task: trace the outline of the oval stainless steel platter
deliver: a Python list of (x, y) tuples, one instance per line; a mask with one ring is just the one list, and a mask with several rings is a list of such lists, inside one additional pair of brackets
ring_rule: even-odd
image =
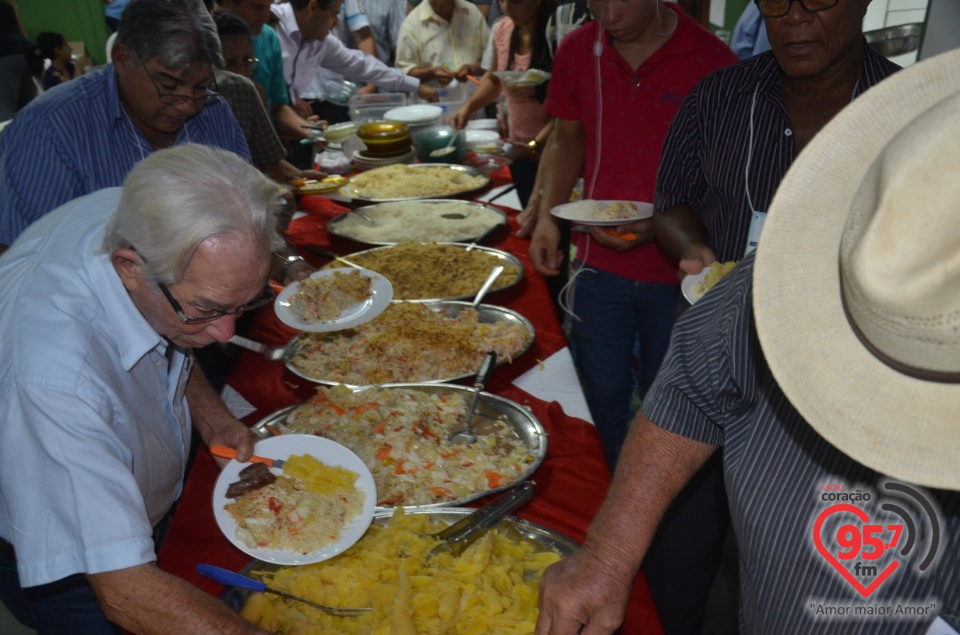
[[(500, 220), (480, 233), (464, 232), (449, 240), (456, 242), (480, 242), (507, 224), (507, 215), (501, 210), (491, 205), (470, 201), (446, 199), (424, 199), (416, 201), (397, 201), (364, 206), (362, 211), (373, 223), (348, 212), (336, 216), (327, 225), (328, 231), (333, 235), (367, 245), (386, 246), (402, 242), (431, 242), (437, 234), (439, 223), (448, 222), (451, 226), (448, 231), (454, 232), (457, 219), (449, 216), (463, 216), (462, 210), (467, 210), (467, 218), (471, 210), (483, 211), (489, 216), (494, 216)], [(416, 205), (418, 209), (415, 213), (400, 212), (406, 224), (403, 237), (398, 237), (395, 231), (391, 236), (389, 227), (378, 229), (376, 222), (401, 206)]]
[[(525, 277), (525, 268), (523, 264), (517, 257), (510, 253), (502, 250), (473, 244), (456, 242), (452, 243), (419, 243), (423, 245), (433, 244), (438, 245), (455, 246), (463, 249), (481, 252), (494, 258), (494, 264), (507, 264), (515, 266), (518, 272), (516, 279), (508, 284), (490, 289), (490, 294), (508, 289), (519, 283)], [(403, 298), (404, 291), (398, 284), (387, 275), (373, 267), (368, 266), (355, 260), (358, 256), (395, 249), (397, 245), (386, 245), (348, 254), (343, 258), (381, 274), (393, 284), (395, 301), (421, 301), (428, 302), (462, 300), (471, 300), (477, 292), (471, 294), (436, 298)], [(340, 268), (348, 266), (334, 261), (321, 268), (328, 268), (333, 267)], [(479, 291), (479, 284), (476, 291)]]
[[(352, 178), (350, 183), (344, 186), (344, 190), (351, 196), (352, 201), (360, 203), (380, 203), (394, 201), (401, 201), (443, 198), (455, 198), (466, 197), (481, 191), (489, 186), (491, 180), (489, 175), (472, 167), (454, 164), (426, 163), (407, 166), (419, 170), (428, 170), (432, 168), (442, 168), (475, 177), (481, 177), (483, 180), (482, 184), (465, 190), (448, 193), (427, 193), (421, 196), (403, 197), (377, 197), (363, 196), (354, 182), (357, 177)], [(368, 175), (373, 171), (362, 173)]]
[[(315, 383), (326, 385), (344, 384), (350, 386), (381, 385), (391, 385), (407, 383), (439, 383), (452, 382), (470, 378), (475, 375), (475, 371), (454, 376), (438, 377), (404, 377), (391, 382), (368, 382), (359, 384), (341, 381), (332, 378), (312, 376), (293, 363), (302, 348), (301, 341), (312, 336), (324, 338), (347, 337), (346, 333), (359, 331), (367, 327), (371, 322), (343, 332), (312, 334), (298, 334), (287, 345), (283, 359), (287, 368), (297, 376)], [(498, 355), (498, 365), (509, 362), (523, 355), (533, 344), (535, 333), (532, 323), (522, 315), (510, 309), (494, 305), (481, 304), (476, 307), (479, 322), (490, 324), (502, 321), (508, 321), (522, 327), (527, 334), (526, 343), (511, 359), (504, 359), (502, 355)], [(428, 301), (418, 303), (449, 318), (457, 318), (462, 311), (472, 308), (471, 303), (459, 301)], [(476, 361), (472, 366), (479, 366), (482, 356), (478, 354)]]
[[(547, 435), (541, 423), (528, 409), (508, 399), (481, 391), (473, 426), (480, 436), (498, 419), (507, 423), (527, 449), (533, 459), (515, 479), (496, 488), (485, 489), (458, 499), (429, 504), (413, 505), (403, 505), (405, 510), (424, 510), (463, 505), (510, 488), (518, 482), (529, 479), (545, 460), (547, 449)], [(433, 395), (458, 393), (468, 402), (474, 389), (456, 385), (421, 383), (410, 383), (379, 387), (386, 390), (407, 389)], [(287, 430), (287, 422), (292, 413), (303, 404), (298, 404), (280, 410), (266, 417), (253, 426), (254, 432), (264, 438)], [(359, 439), (356, 447), (348, 447), (364, 459), (364, 454), (358, 446), (363, 439)], [(374, 387), (354, 387), (353, 392), (363, 392)], [(394, 506), (381, 506), (378, 501), (377, 510), (393, 510)]]

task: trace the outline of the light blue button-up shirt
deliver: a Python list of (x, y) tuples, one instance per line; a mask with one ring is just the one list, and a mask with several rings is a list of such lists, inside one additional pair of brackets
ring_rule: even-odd
[(190, 418), (183, 395), (190, 364), (182, 349), (174, 349), (168, 363), (166, 340), (156, 333), (134, 304), (107, 255), (99, 253), (107, 219), (120, 202), (120, 187), (87, 195), (56, 209), (29, 228), (0, 259), (0, 444), (0, 536), (14, 544), (22, 586), (50, 583), (78, 572), (95, 573), (126, 568), (155, 560), (151, 528), (165, 515), (181, 492), (190, 434)]
[[(48, 91), (21, 110), (0, 136), (0, 244), (10, 244), (32, 222), (70, 200), (103, 188), (120, 186), (133, 166), (154, 150), (122, 108), (117, 88), (116, 73), (111, 63), (102, 69), (83, 76)], [(192, 142), (225, 149), (250, 160), (250, 154), (243, 133), (228, 104), (221, 98), (206, 106), (180, 129), (176, 138), (176, 144)]]

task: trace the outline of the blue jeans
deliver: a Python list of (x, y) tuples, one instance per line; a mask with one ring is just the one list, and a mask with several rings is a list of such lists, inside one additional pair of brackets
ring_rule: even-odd
[(122, 633), (123, 629), (108, 621), (92, 588), (83, 574), (77, 574), (53, 583), (36, 587), (21, 588), (15, 562), (5, 554), (0, 556), (0, 599), (14, 617), (24, 625), (37, 631), (39, 635), (113, 635)]
[(604, 271), (585, 271), (576, 276), (573, 305), (573, 310), (581, 320), (572, 320), (572, 343), (574, 358), (581, 372), (589, 409), (603, 441), (608, 466), (613, 470), (627, 433), (631, 414), (629, 406), (634, 383), (634, 356), (635, 344), (639, 352), (636, 371), (636, 383), (641, 397), (645, 395), (653, 381), (669, 345), (679, 289), (678, 285), (638, 282)]

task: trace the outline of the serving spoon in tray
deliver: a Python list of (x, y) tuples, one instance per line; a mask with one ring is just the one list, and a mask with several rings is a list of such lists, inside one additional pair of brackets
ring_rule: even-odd
[(270, 347), (261, 343), (235, 334), (228, 342), (245, 349), (262, 354), (268, 361), (281, 361), (284, 357), (287, 346)]
[(264, 582), (210, 564), (197, 564), (196, 571), (202, 575), (222, 584), (247, 589), (264, 593), (270, 593), (304, 603), (328, 614), (339, 617), (359, 617), (365, 612), (372, 611), (372, 608), (342, 608), (323, 605), (295, 595), (269, 587)]

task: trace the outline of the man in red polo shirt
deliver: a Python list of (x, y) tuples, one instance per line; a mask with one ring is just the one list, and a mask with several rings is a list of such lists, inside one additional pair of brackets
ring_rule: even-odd
[[(562, 42), (556, 54), (545, 109), (558, 120), (540, 166), (543, 191), (529, 254), (536, 269), (546, 275), (558, 275), (563, 256), (558, 249), (560, 230), (549, 210), (567, 201), (578, 177), (584, 178), (584, 199), (652, 202), (662, 143), (682, 101), (704, 75), (738, 60), (729, 48), (670, 3), (659, 0), (592, 0), (591, 7), (597, 19), (572, 32)], [(652, 383), (667, 348), (675, 314), (678, 291), (677, 263), (666, 256), (652, 240), (650, 219), (614, 229), (592, 227), (573, 232), (576, 255), (572, 288), (572, 348), (583, 379), (590, 412), (603, 440), (609, 466), (613, 470), (631, 418), (630, 401), (634, 383), (634, 348), (640, 346), (636, 381), (641, 397)]]

